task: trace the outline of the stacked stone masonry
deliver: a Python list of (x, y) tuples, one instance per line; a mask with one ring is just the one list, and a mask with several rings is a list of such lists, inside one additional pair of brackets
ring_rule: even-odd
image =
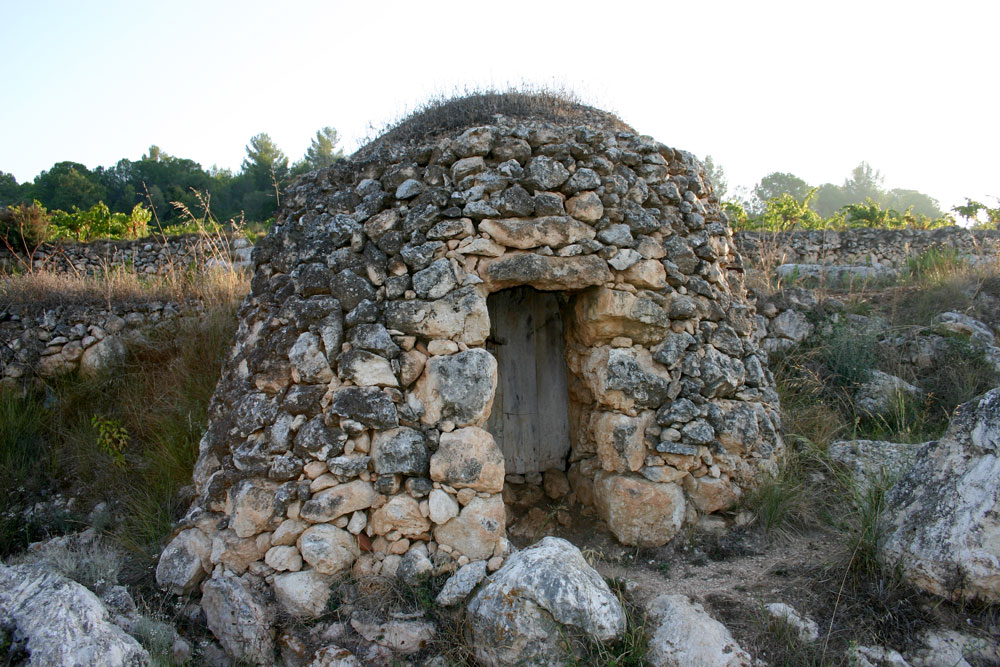
[(147, 302), (134, 304), (114, 304), (110, 306), (66, 305), (40, 310), (29, 304), (7, 304), (0, 312), (0, 386), (18, 387), (38, 379), (51, 379), (78, 371), (91, 375), (113, 367), (122, 361), (126, 354), (126, 342), (141, 337), (151, 328), (175, 326), (181, 316), (199, 316), (204, 306), (199, 303), (175, 303)]
[(812, 264), (854, 266), (865, 265), (903, 268), (908, 258), (915, 257), (930, 249), (953, 249), (961, 256), (977, 258), (995, 258), (1000, 255), (1000, 230), (973, 230), (956, 227), (948, 227), (931, 230), (856, 228), (839, 231), (750, 232), (746, 231), (734, 233), (734, 240), (738, 251), (749, 265), (774, 266), (785, 264)]
[(491, 331), (486, 295), (506, 288), (527, 286), (560, 294), (568, 373), (571, 501), (595, 507), (619, 540), (630, 545), (663, 545), (700, 515), (733, 506), (745, 486), (781, 456), (777, 394), (752, 334), (755, 312), (745, 299), (742, 262), (701, 166), (692, 156), (646, 137), (602, 128), (499, 119), (494, 125), (475, 127), (418, 145), (390, 145), (307, 175), (288, 189), (275, 227), (255, 248), (251, 293), (241, 309), (238, 334), (213, 401), (195, 472), (197, 498), (160, 560), (158, 581), (178, 592), (214, 589), (250, 578), (268, 584), (287, 613), (310, 616), (325, 605), (324, 581), (341, 572), (407, 576), (423, 572), (446, 572), (472, 561), (488, 561), (492, 571), (509, 552), (505, 528), (503, 455), (486, 426), (497, 385), (497, 360), (484, 348)]
[[(141, 274), (164, 275), (176, 271), (184, 271), (194, 267), (203, 268), (224, 263), (239, 267), (248, 266), (252, 245), (243, 237), (230, 238), (222, 235), (188, 234), (181, 236), (148, 237), (144, 239), (115, 241), (104, 240), (87, 243), (44, 244), (31, 257), (32, 268), (60, 274), (87, 275), (100, 275), (122, 266)], [(6, 249), (0, 247), (0, 267), (22, 268), (28, 260), (22, 253), (15, 257)]]

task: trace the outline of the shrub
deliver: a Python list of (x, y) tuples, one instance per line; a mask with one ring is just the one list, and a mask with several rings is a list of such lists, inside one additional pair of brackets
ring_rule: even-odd
[(37, 200), (30, 205), (21, 204), (0, 211), (0, 239), (7, 248), (13, 252), (23, 252), (29, 254), (41, 244), (48, 240), (51, 234), (50, 225), (50, 217), (46, 209)]

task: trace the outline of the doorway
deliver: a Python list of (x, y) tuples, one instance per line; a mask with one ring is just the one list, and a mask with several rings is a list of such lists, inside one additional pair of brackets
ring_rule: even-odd
[(497, 292), (489, 296), (487, 303), (492, 331), (486, 347), (497, 359), (499, 377), (491, 414), (486, 426), (503, 452), (506, 472), (521, 475), (553, 469), (564, 470), (570, 447), (567, 377), (567, 368), (564, 356), (563, 323), (560, 304), (555, 293), (538, 291), (529, 287), (518, 287)]

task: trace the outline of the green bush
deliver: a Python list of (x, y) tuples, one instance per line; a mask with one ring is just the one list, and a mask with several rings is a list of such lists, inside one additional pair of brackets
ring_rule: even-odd
[(139, 203), (135, 205), (130, 214), (112, 212), (102, 201), (89, 209), (81, 210), (74, 206), (71, 213), (59, 210), (52, 212), (52, 223), (55, 236), (61, 238), (72, 238), (77, 241), (90, 241), (98, 238), (119, 239), (135, 239), (146, 235), (149, 223), (153, 215)]
[(0, 211), (0, 241), (11, 250), (19, 252), (29, 252), (50, 238), (52, 230), (50, 228), (51, 219), (47, 211), (38, 201), (34, 201), (31, 205), (21, 204)]

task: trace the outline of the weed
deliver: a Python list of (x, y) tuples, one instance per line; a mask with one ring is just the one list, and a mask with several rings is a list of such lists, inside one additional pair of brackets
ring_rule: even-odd
[(119, 421), (115, 419), (102, 417), (96, 414), (91, 416), (91, 424), (97, 432), (97, 447), (110, 458), (115, 466), (120, 468), (125, 466), (125, 459), (124, 452), (129, 440), (128, 433)]
[(173, 647), (175, 631), (171, 625), (165, 622), (146, 615), (141, 615), (131, 628), (130, 634), (138, 640), (143, 647), (149, 652), (152, 659), (151, 665), (155, 667), (167, 667), (173, 664)]
[(567, 655), (567, 664), (581, 667), (595, 665), (614, 667), (639, 667), (648, 664), (646, 658), (648, 643), (647, 619), (642, 608), (632, 601), (625, 588), (625, 582), (619, 579), (607, 579), (606, 582), (621, 604), (625, 614), (625, 630), (619, 637), (608, 643), (599, 642), (588, 636), (574, 633), (565, 633), (562, 638), (564, 649)]
[(45, 542), (39, 550), (30, 554), (30, 561), (41, 563), (51, 568), (56, 572), (96, 592), (105, 586), (117, 584), (123, 565), (123, 558), (110, 544), (99, 538), (86, 541), (73, 536), (69, 536)]
[(968, 263), (962, 259), (954, 248), (947, 248), (931, 247), (918, 255), (908, 257), (903, 275), (903, 279), (909, 282), (920, 283), (925, 285), (939, 283), (968, 267)]

